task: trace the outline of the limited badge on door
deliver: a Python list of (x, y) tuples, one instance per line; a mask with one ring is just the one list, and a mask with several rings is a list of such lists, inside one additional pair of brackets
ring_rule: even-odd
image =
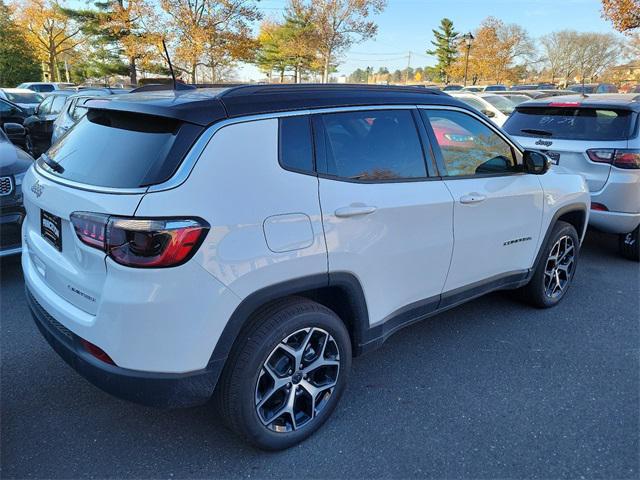
[(62, 251), (62, 242), (61, 233), (62, 227), (61, 218), (48, 212), (41, 210), (41, 235), (54, 246), (57, 250)]

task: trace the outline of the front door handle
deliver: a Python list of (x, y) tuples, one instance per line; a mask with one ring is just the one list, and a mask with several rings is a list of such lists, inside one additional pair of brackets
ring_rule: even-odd
[(372, 206), (351, 206), (347, 207), (338, 208), (335, 212), (335, 216), (340, 218), (344, 218), (370, 214), (376, 211), (376, 207)]
[(460, 203), (465, 204), (474, 204), (479, 203), (485, 200), (486, 196), (479, 193), (474, 192), (463, 196), (460, 199)]

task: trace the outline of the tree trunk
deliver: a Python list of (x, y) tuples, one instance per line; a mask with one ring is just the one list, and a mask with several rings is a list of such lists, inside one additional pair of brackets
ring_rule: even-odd
[(48, 64), (49, 76), (48, 81), (53, 82), (55, 82), (55, 53), (51, 50), (50, 49), (49, 54)]
[(329, 75), (330, 61), (331, 53), (329, 52), (325, 55), (323, 73), (322, 83), (328, 83), (329, 81)]
[(194, 63), (191, 68), (191, 80), (193, 84), (196, 84), (196, 69), (197, 65)]
[(299, 84), (300, 82), (301, 84), (301, 70), (300, 65), (296, 65), (295, 72), (295, 83)]
[(281, 84), (284, 83), (284, 77), (285, 69), (283, 68), (281, 68), (279, 73), (280, 75), (280, 82)]
[(136, 86), (137, 84), (137, 76), (136, 61), (135, 57), (130, 57), (129, 60), (129, 70), (130, 82), (132, 86)]

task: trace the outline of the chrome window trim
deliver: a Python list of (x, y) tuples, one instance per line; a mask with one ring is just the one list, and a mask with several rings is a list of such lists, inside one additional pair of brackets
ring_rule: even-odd
[(56, 176), (45, 170), (36, 161), (35, 169), (38, 173), (53, 182), (90, 192), (114, 194), (140, 194), (170, 190), (182, 185), (189, 177), (195, 165), (216, 133), (226, 127), (237, 124), (286, 117), (318, 114), (347, 112), (351, 111), (415, 109), (441, 109), (456, 110), (473, 116), (488, 126), (514, 147), (516, 152), (521, 152), (521, 148), (517, 146), (490, 124), (470, 110), (454, 106), (434, 105), (396, 104), (385, 104), (383, 105), (371, 105), (295, 110), (243, 116), (221, 120), (206, 128), (190, 149), (172, 177), (163, 183), (147, 187), (131, 188), (119, 188), (95, 186), (67, 180)]

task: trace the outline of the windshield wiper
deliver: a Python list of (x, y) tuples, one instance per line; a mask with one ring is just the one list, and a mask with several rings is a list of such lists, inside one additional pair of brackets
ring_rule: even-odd
[(524, 133), (527, 133), (540, 136), (553, 136), (552, 132), (546, 131), (547, 130), (529, 129), (521, 129), (520, 131)]
[(50, 159), (46, 154), (42, 154), (40, 157), (41, 160), (54, 171), (61, 174), (65, 171), (64, 167), (62, 167), (59, 163), (54, 160)]

